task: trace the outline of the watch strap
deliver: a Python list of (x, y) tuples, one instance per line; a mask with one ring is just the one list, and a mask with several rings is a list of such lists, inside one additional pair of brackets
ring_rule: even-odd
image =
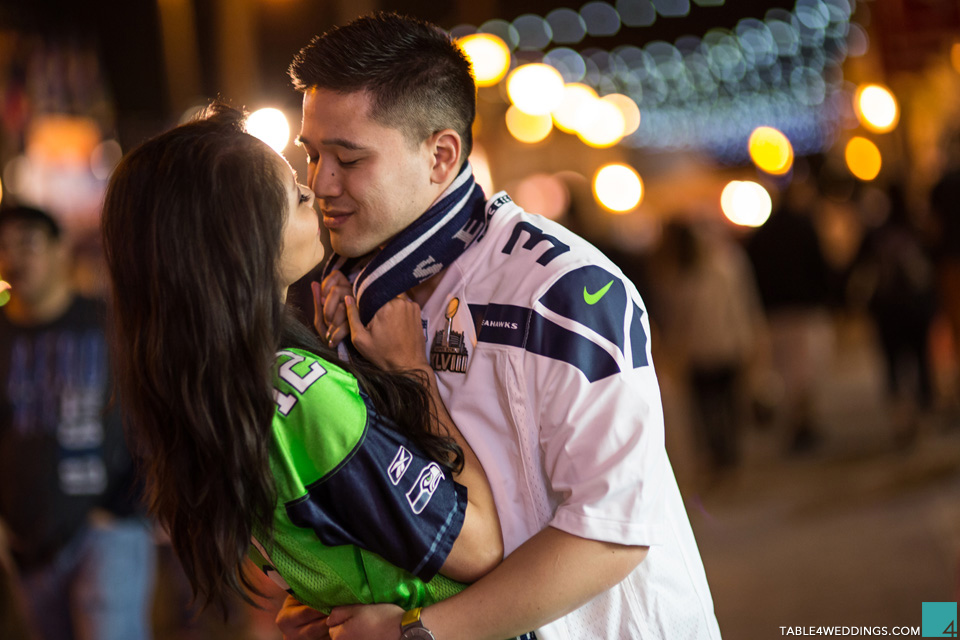
[(425, 628), (420, 620), (422, 608), (418, 607), (404, 612), (401, 622), (401, 632), (409, 628)]

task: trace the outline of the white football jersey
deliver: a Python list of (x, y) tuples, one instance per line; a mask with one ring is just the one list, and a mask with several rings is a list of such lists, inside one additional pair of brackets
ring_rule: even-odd
[(427, 326), (427, 344), (445, 405), (489, 475), (508, 554), (547, 525), (588, 539), (651, 547), (646, 558), (626, 580), (565, 617), (536, 630), (539, 640), (654, 639), (718, 639), (720, 635), (702, 563), (664, 445), (664, 428), (660, 394), (650, 352), (649, 326), (645, 308), (633, 284), (596, 248), (558, 224), (523, 211), (502, 191), (487, 202), (489, 229), (449, 267), (422, 312)]

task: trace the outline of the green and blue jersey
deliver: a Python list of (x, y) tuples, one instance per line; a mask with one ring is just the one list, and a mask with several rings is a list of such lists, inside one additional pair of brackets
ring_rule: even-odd
[(260, 568), (300, 601), (326, 613), (332, 606), (366, 603), (393, 603), (407, 609), (431, 604), (459, 592), (465, 586), (437, 574), (462, 527), (466, 508), (466, 488), (453, 481), (451, 474), (395, 430), (388, 419), (378, 414), (351, 374), (305, 350), (292, 349), (278, 352), (274, 382), (276, 405), (270, 461), (278, 498), (273, 517), (272, 536), (258, 530), (249, 555)]

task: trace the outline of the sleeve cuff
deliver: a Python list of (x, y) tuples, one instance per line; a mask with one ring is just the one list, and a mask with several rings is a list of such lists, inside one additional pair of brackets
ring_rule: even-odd
[(635, 546), (652, 546), (659, 545), (665, 542), (661, 527), (645, 523), (627, 522), (616, 520), (585, 516), (581, 513), (577, 513), (573, 508), (560, 506), (549, 525), (564, 532), (588, 539), (619, 544)]
[(459, 483), (453, 482), (456, 496), (456, 503), (449, 513), (443, 525), (437, 533), (431, 546), (421, 563), (412, 573), (425, 582), (432, 580), (437, 574), (450, 553), (464, 523), (467, 504), (467, 488)]

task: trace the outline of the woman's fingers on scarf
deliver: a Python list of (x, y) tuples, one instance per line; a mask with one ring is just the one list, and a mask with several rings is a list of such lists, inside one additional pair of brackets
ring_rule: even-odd
[(346, 318), (346, 309), (344, 305), (343, 309), (344, 317), (343, 323), (338, 326), (331, 325), (328, 330), (325, 338), (327, 343), (330, 348), (336, 348), (344, 340), (350, 336), (350, 328)]
[(322, 280), (320, 287), (324, 298), (329, 297), (334, 290), (341, 289), (351, 290), (351, 284), (345, 275), (339, 271), (333, 271)]
[(320, 336), (324, 338), (327, 331), (327, 327), (324, 322), (323, 317), (323, 303), (322, 292), (320, 283), (314, 281), (310, 283), (314, 306), (314, 312), (313, 323), (314, 327)]
[(334, 327), (347, 323), (345, 307), (344, 308), (343, 299), (349, 292), (345, 291), (337, 298), (335, 293), (324, 300), (323, 309), (323, 318), (324, 324), (328, 327)]

